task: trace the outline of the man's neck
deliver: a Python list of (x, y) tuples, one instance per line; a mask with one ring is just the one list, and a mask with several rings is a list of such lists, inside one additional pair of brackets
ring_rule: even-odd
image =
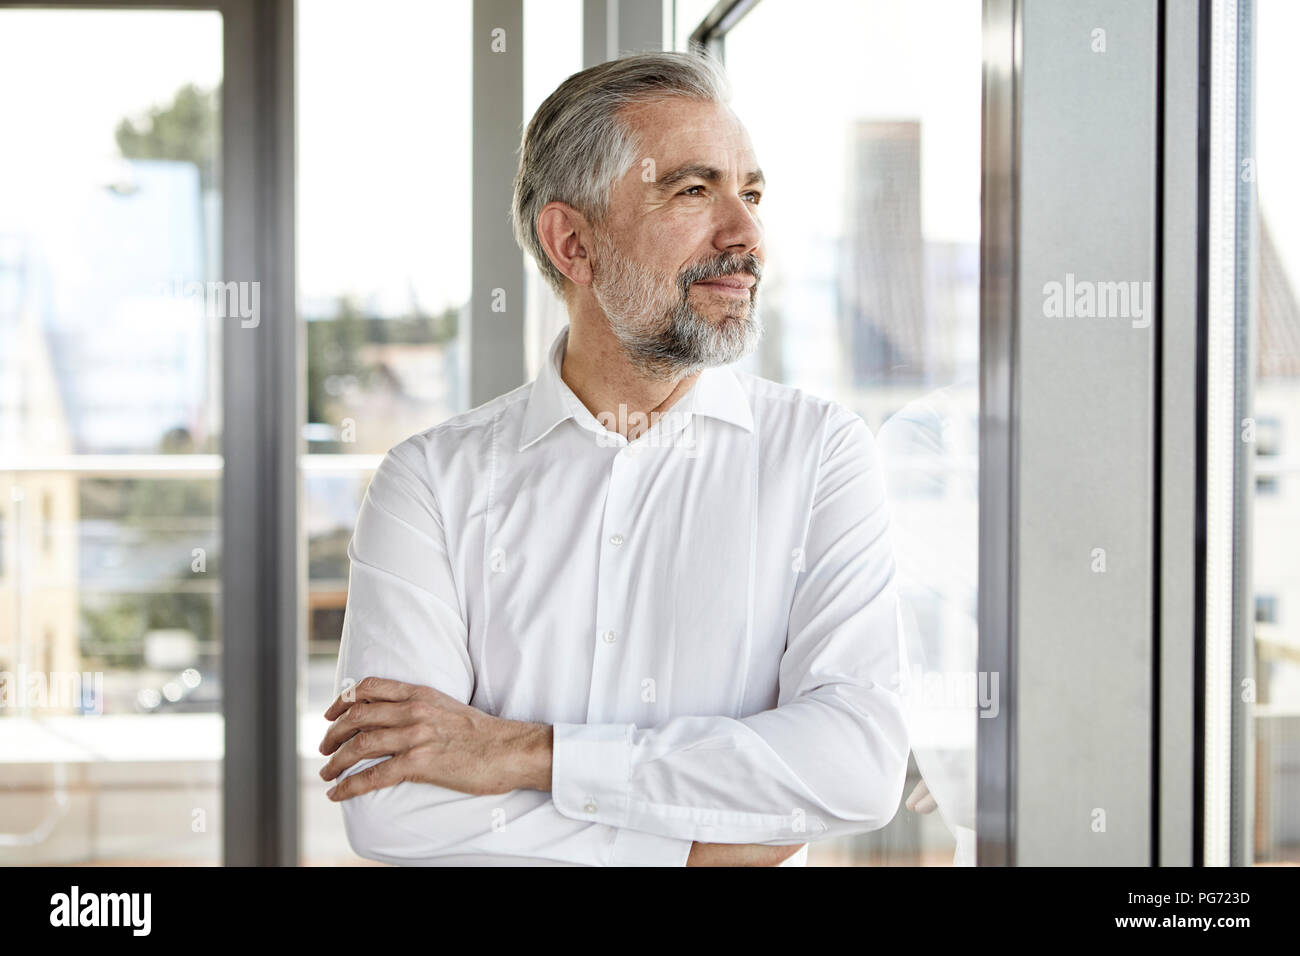
[[(634, 368), (602, 315), (597, 318), (590, 317), (571, 319), (560, 376), (579, 400), (607, 427), (617, 431), (629, 440), (635, 439), (652, 425), (656, 417), (663, 414), (687, 393), (698, 378), (700, 373), (674, 380), (660, 380), (647, 377)], [(627, 410), (620, 415), (620, 406)]]

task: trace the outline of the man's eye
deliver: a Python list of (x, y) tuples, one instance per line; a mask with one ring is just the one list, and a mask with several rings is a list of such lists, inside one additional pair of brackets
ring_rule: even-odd
[(743, 195), (752, 197), (752, 203), (757, 206), (761, 200), (761, 193), (756, 191), (749, 191)]
[(695, 185), (686, 188), (682, 191), (681, 195), (687, 195), (692, 193), (690, 191), (700, 189), (701, 191), (704, 187), (701, 185)]

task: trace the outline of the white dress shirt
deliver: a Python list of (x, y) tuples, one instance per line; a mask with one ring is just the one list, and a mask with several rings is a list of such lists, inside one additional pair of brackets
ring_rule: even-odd
[[(900, 700), (901, 637), (885, 490), (871, 432), (860, 418), (837, 404), (729, 367), (706, 370), (673, 408), (633, 443), (605, 427), (561, 380), (566, 326), (534, 381), (406, 440), (388, 452), (369, 485), (349, 548), (350, 583), (335, 691), (370, 675), (430, 686), (495, 716), (554, 725), (553, 792), (526, 790), (482, 797), (409, 781), (342, 802), (349, 841), (361, 856), (390, 863), (422, 865), (684, 865), (693, 841), (793, 845), (877, 829), (890, 822), (901, 800), (909, 749)], [(347, 774), (375, 764), (380, 758), (360, 761)]]

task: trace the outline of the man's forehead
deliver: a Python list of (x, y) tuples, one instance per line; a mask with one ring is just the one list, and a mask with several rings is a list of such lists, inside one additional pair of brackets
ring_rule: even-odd
[(662, 168), (684, 162), (724, 162), (728, 165), (745, 165), (747, 169), (755, 165), (752, 145), (744, 126), (729, 108), (715, 103), (677, 98), (629, 107), (627, 120), (636, 130), (646, 154)]

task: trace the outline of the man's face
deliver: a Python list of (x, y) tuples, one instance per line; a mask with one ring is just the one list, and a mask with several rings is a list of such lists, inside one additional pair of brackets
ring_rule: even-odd
[(756, 303), (763, 261), (762, 228), (757, 209), (764, 184), (746, 131), (727, 106), (676, 97), (630, 108), (623, 116), (639, 138), (643, 155), (614, 187), (605, 224), (595, 226), (592, 291), (629, 357), (644, 373), (661, 378), (679, 378), (707, 367), (729, 364), (752, 351), (762, 333)]

